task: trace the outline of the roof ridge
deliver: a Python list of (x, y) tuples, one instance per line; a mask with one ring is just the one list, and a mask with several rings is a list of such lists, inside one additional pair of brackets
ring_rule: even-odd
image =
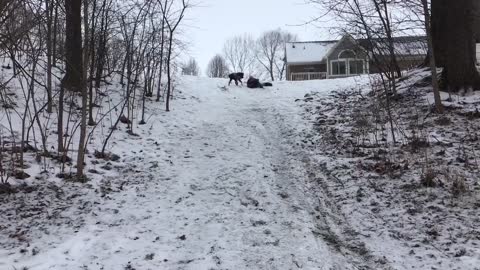
[[(328, 43), (337, 42), (341, 40), (342, 39), (337, 39), (339, 40), (323, 40), (303, 41), (299, 41), (285, 42), (288, 44), (301, 44), (324, 43)], [(403, 35), (401, 36), (397, 36), (393, 37), (394, 41), (395, 39), (418, 38), (427, 38), (427, 36), (425, 35)], [(354, 40), (359, 40), (361, 41), (369, 39), (367, 38), (357, 38), (353, 37)], [(380, 37), (372, 39), (375, 40), (377, 40), (387, 38), (387, 37), (382, 38)]]
[(337, 42), (340, 40), (325, 40), (323, 41), (301, 41), (285, 42), (288, 44), (299, 44), (306, 43), (304, 44), (315, 43), (326, 43)]

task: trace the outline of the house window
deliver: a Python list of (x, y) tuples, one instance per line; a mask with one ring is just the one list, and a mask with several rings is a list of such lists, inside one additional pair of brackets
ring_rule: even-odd
[(332, 61), (332, 75), (345, 75), (347, 74), (346, 61), (342, 60), (337, 60), (339, 61)]
[(364, 74), (364, 61), (362, 60), (349, 60), (349, 74)]
[(356, 58), (356, 55), (353, 51), (349, 50), (343, 50), (345, 51), (340, 52), (338, 58), (341, 59), (347, 59)]

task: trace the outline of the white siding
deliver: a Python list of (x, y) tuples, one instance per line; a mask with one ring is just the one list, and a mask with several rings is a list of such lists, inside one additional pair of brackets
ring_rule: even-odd
[(477, 43), (476, 46), (476, 55), (477, 63), (480, 64), (480, 43)]

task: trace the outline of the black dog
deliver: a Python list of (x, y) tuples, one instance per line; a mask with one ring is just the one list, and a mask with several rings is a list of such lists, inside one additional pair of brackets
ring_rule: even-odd
[(273, 86), (272, 83), (266, 82), (268, 83), (262, 83), (257, 79), (251, 76), (250, 76), (247, 82), (247, 87), (250, 88), (263, 88), (265, 86)]
[(242, 85), (243, 85), (242, 79), (244, 78), (244, 73), (240, 72), (236, 73), (229, 74), (229, 78), (230, 80), (228, 85), (230, 85), (232, 81), (235, 81), (235, 83), (238, 87), (238, 82), (239, 80)]

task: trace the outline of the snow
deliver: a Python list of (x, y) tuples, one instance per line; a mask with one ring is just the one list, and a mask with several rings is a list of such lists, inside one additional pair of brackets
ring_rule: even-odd
[(287, 60), (289, 64), (295, 64), (317, 62), (322, 62), (327, 55), (327, 54), (337, 43), (337, 41), (318, 41), (316, 42), (292, 42), (286, 44), (286, 50)]
[[(109, 149), (122, 158), (117, 162), (107, 162), (88, 155), (88, 168), (98, 171), (88, 173), (91, 180), (88, 184), (71, 183), (55, 178), (55, 169), (25, 182), (38, 189), (29, 191), (23, 186), (21, 192), (0, 197), (0, 269), (58, 270), (87, 269), (200, 269), (419, 269), (478, 269), (480, 254), (476, 245), (478, 237), (478, 212), (472, 210), (476, 196), (465, 198), (454, 208), (430, 202), (424, 213), (409, 217), (403, 207), (421, 207), (422, 202), (410, 200), (408, 190), (398, 190), (399, 180), (367, 173), (359, 168), (362, 160), (338, 154), (343, 150), (336, 145), (319, 143), (316, 139), (328, 136), (335, 127), (340, 137), (352, 134), (343, 117), (354, 113), (342, 103), (349, 100), (346, 94), (366, 92), (369, 88), (369, 76), (342, 79), (298, 82), (276, 82), (272, 88), (256, 89), (226, 85), (228, 80), (187, 77), (179, 79), (171, 113), (164, 112), (156, 102), (148, 100), (147, 125), (135, 126), (136, 137), (126, 134), (124, 125), (115, 133)], [(429, 209), (441, 208), (442, 224), (434, 224), (442, 234), (437, 241), (425, 237), (425, 223), (439, 214)], [(459, 246), (448, 232), (466, 236), (458, 237), (458, 243), (465, 243), (466, 254), (457, 258), (449, 254)], [(98, 149), (104, 135), (100, 127), (88, 146), (89, 150)], [(31, 158), (28, 174), (39, 175), (39, 165)], [(112, 100), (121, 92), (119, 84), (113, 84)], [(370, 191), (370, 184), (385, 188), (382, 192)], [(414, 196), (431, 196), (436, 190), (428, 190)], [(418, 175), (411, 173), (406, 176), (408, 180), (417, 179)], [(359, 189), (364, 190), (363, 200), (358, 201)]]
[[(1, 242), (10, 244), (10, 248), (0, 251), (0, 268), (57, 269), (121, 269), (130, 265), (136, 269), (283, 269), (303, 268), (308, 269), (354, 269), (351, 263), (313, 233), (320, 223), (312, 213), (316, 212), (317, 198), (310, 190), (309, 183), (304, 181), (307, 172), (302, 162), (303, 156), (296, 147), (296, 132), (302, 124), (299, 107), (295, 106), (294, 100), (315, 89), (333, 89), (344, 85), (349, 81), (335, 81), (319, 84), (315, 82), (295, 84), (279, 83), (273, 88), (261, 90), (233, 87), (224, 92), (218, 87), (227, 81), (184, 77), (172, 112), (166, 113), (158, 109), (147, 111), (151, 115), (148, 125), (136, 128), (141, 137), (132, 138), (118, 132), (112, 151), (122, 156), (118, 174), (103, 177), (92, 184), (93, 188), (107, 186), (111, 191), (101, 196), (96, 189), (85, 192), (83, 202), (73, 201), (73, 210), (84, 203), (87, 210), (83, 213), (66, 208), (65, 215), (85, 216), (80, 225), (72, 227), (71, 222), (35, 227), (21, 248), (28, 251), (19, 252), (19, 248), (13, 248), (7, 235), (1, 234)], [(56, 203), (52, 203), (48, 211), (56, 211)]]
[[(479, 237), (471, 235), (480, 235), (478, 214), (479, 184), (479, 172), (475, 157), (478, 146), (477, 136), (471, 137), (469, 130), (478, 130), (477, 124), (479, 97), (478, 93), (464, 97), (452, 95), (452, 101), (448, 101), (449, 93), (441, 93), (448, 113), (443, 116), (432, 114), (430, 106), (433, 96), (425, 85), (428, 80), (429, 70), (415, 70), (403, 77), (398, 89), (400, 102), (393, 104), (391, 109), (397, 126), (401, 127), (396, 136), (400, 143), (393, 144), (390, 137), (381, 131), (375, 135), (375, 125), (382, 125), (382, 112), (378, 110), (377, 98), (365, 87), (360, 86), (338, 92), (332, 92), (329, 98), (314, 92), (301, 103), (306, 112), (305, 117), (313, 123), (313, 129), (306, 129), (302, 146), (310, 150), (309, 158), (321, 171), (316, 194), (328, 192), (328, 197), (335, 198), (329, 203), (338, 208), (337, 212), (346, 217), (347, 222), (340, 222), (337, 227), (348, 224), (357, 240), (366, 246), (357, 245), (365, 253), (378, 255), (385, 264), (381, 269), (480, 269)], [(436, 187), (426, 187), (421, 182), (427, 167), (438, 173), (433, 181), (438, 181)], [(466, 187), (459, 195), (454, 192), (456, 178)], [(428, 147), (416, 146), (415, 140), (425, 138)], [(459, 158), (458, 148), (467, 150)], [(347, 238), (343, 245), (348, 246), (352, 241)], [(449, 122), (442, 119), (446, 116)], [(340, 238), (346, 236), (339, 233)]]

